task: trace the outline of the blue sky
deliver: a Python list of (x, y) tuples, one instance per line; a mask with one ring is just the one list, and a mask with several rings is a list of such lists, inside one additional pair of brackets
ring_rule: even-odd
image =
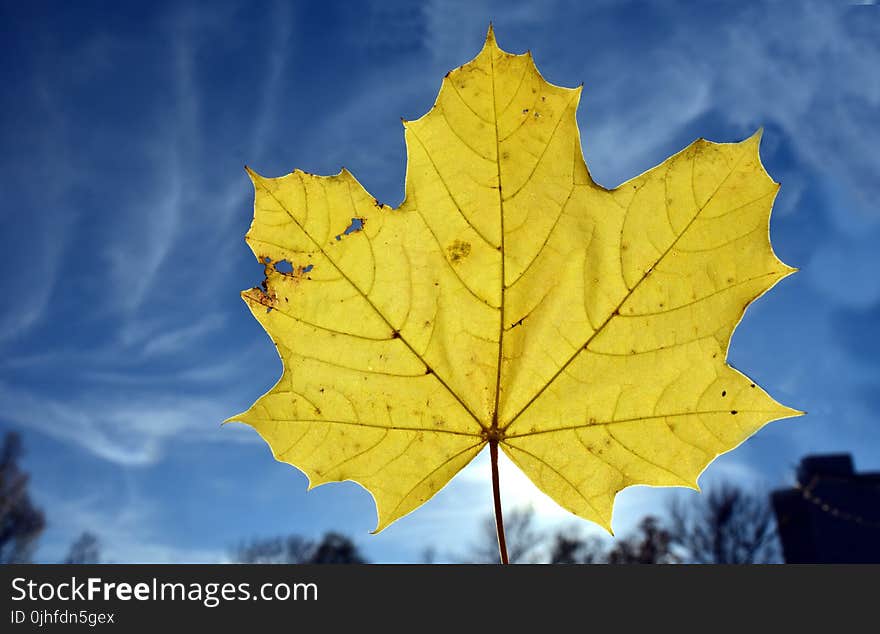
[[(349, 533), (373, 561), (413, 561), (430, 544), (442, 553), (465, 552), (491, 505), (488, 460), (483, 454), (425, 506), (374, 537), (375, 513), (370, 495), (352, 483), (330, 484), (307, 493), (305, 476), (274, 459), (252, 429), (218, 422), (244, 409), (274, 383), (282, 369), (273, 345), (238, 296), (261, 279), (261, 269), (242, 240), (252, 218), (252, 189), (242, 166), (275, 176), (296, 168), (327, 175), (345, 165), (381, 201), (396, 205), (402, 199), (405, 155), (400, 117), (415, 119), (431, 106), (444, 73), (475, 56), (492, 19), (500, 46), (515, 53), (531, 49), (541, 72), (553, 84), (585, 85), (578, 120), (592, 177), (609, 188), (647, 169), (701, 136), (716, 141), (739, 141), (763, 125), (762, 159), (781, 187), (770, 228), (775, 248), (782, 260), (801, 269), (752, 306), (734, 337), (729, 359), (785, 404), (809, 411), (809, 416), (773, 423), (706, 469), (700, 484), (728, 478), (762, 490), (790, 483), (793, 467), (804, 453), (852, 452), (859, 470), (880, 469), (880, 254), (880, 9), (874, 6), (815, 4), (434, 1), (418, 3), (371, 2), (53, 3), (2, 2), (0, 21), (2, 237), (0, 247), (0, 431), (15, 429), (24, 435), (33, 494), (49, 518), (36, 558), (56, 562), (79, 532), (90, 530), (101, 536), (106, 558), (116, 561), (222, 561), (240, 539), (295, 532), (314, 537), (329, 529)], [(502, 492), (508, 506), (533, 504), (543, 524), (587, 525), (552, 504), (508, 465), (502, 465)], [(613, 524), (618, 533), (661, 506), (669, 491), (636, 487), (618, 496)]]

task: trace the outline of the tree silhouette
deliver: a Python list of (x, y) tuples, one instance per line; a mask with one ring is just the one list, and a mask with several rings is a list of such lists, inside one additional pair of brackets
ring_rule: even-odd
[(366, 561), (362, 556), (355, 544), (347, 537), (337, 533), (331, 532), (325, 534), (321, 541), (315, 547), (312, 551), (308, 560), (306, 563), (321, 564), (357, 564), (366, 563)]
[(300, 536), (296, 535), (291, 536), (256, 539), (246, 543), (241, 544), (233, 551), (232, 558), (236, 563), (276, 564), (303, 563), (308, 557), (312, 544)]
[(427, 564), (436, 564), (438, 557), (437, 551), (435, 547), (430, 545), (422, 549), (419, 559), (420, 563)]
[[(555, 564), (589, 564), (593, 563), (632, 564), (709, 563), (770, 563), (781, 561), (773, 514), (765, 497), (752, 494), (731, 484), (722, 484), (698, 496), (672, 498), (667, 509), (667, 518), (645, 516), (631, 534), (616, 538), (609, 544), (597, 536), (583, 536), (578, 530), (566, 529), (556, 530), (550, 539), (536, 529), (534, 513), (529, 509), (518, 509), (508, 514), (508, 545), (511, 562), (530, 563), (545, 561)], [(471, 561), (493, 563), (499, 562), (494, 522), (490, 515), (481, 524), (480, 540), (472, 550)]]
[[(505, 515), (505, 528), (507, 549), (510, 563), (536, 563), (538, 552), (546, 541), (546, 537), (535, 527), (534, 512), (531, 507), (514, 509)], [(479, 540), (471, 549), (469, 561), (475, 563), (500, 563), (500, 559), (494, 515), (488, 515), (482, 522)]]
[(96, 535), (90, 532), (84, 532), (73, 542), (63, 563), (68, 564), (96, 564), (100, 563), (100, 543)]
[(236, 547), (232, 554), (232, 560), (237, 563), (282, 564), (358, 564), (367, 562), (355, 544), (346, 536), (333, 532), (327, 532), (317, 544), (298, 535), (257, 539)]
[(673, 498), (668, 508), (670, 534), (674, 546), (681, 550), (683, 560), (690, 563), (721, 564), (773, 563), (781, 561), (774, 516), (766, 497), (751, 494), (740, 488), (728, 483), (724, 483), (688, 502), (683, 501), (680, 497)]
[(651, 516), (647, 516), (642, 520), (633, 534), (617, 541), (607, 555), (606, 562), (613, 564), (663, 564), (678, 563), (678, 559), (672, 551), (673, 535), (663, 526), (658, 518)]
[(32, 504), (27, 488), (29, 477), (19, 466), (18, 462), (22, 454), (22, 442), (18, 433), (9, 432), (5, 435), (0, 454), (0, 563), (25, 563), (29, 562), (37, 540), (45, 527), (45, 518), (43, 512)]
[(605, 545), (602, 539), (595, 536), (584, 537), (578, 531), (570, 530), (560, 530), (555, 533), (553, 539), (550, 551), (549, 564), (582, 564), (605, 563), (606, 559)]
[[(617, 538), (610, 548), (606, 547), (603, 539), (593, 536), (583, 536), (575, 530), (557, 530), (549, 541), (546, 534), (536, 528), (534, 511), (530, 508), (513, 510), (505, 516), (509, 558), (511, 563), (589, 564), (594, 563), (629, 564), (650, 563), (675, 563), (679, 560), (672, 551), (673, 537), (657, 518), (650, 516), (643, 519), (634, 532), (623, 538)], [(479, 563), (500, 563), (493, 516), (487, 516), (481, 525), (480, 538), (476, 545), (472, 547), (469, 561)]]

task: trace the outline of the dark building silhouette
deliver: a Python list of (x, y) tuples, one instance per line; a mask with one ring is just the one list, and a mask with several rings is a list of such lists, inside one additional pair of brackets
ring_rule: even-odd
[(797, 470), (797, 483), (794, 489), (776, 490), (771, 497), (777, 520), (779, 534), (786, 563), (880, 563), (880, 473), (855, 473), (851, 456), (846, 454), (804, 456)]

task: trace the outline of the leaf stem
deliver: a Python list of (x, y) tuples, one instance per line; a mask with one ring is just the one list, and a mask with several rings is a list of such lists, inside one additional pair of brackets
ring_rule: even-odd
[(508, 554), (505, 537), (502, 512), (500, 492), (498, 462), (498, 440), (490, 440), (489, 445), (490, 453), (495, 518), (501, 564), (509, 564)]

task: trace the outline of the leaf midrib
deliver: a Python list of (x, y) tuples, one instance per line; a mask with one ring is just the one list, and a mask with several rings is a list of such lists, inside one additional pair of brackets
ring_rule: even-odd
[(494, 51), (489, 49), (490, 67), (490, 77), (492, 88), (493, 120), (494, 124), (495, 146), (496, 152), (495, 159), (497, 174), (497, 184), (500, 230), (500, 285), (501, 289), (499, 315), (499, 323), (498, 350), (496, 362), (496, 375), (493, 410), (491, 420), (491, 431), (496, 432), (499, 428), (499, 409), (502, 369), (503, 349), (505, 329), (505, 262), (506, 256), (505, 247), (504, 202), (500, 163), (500, 144), (498, 126), (498, 113), (497, 109), (494, 64)]

